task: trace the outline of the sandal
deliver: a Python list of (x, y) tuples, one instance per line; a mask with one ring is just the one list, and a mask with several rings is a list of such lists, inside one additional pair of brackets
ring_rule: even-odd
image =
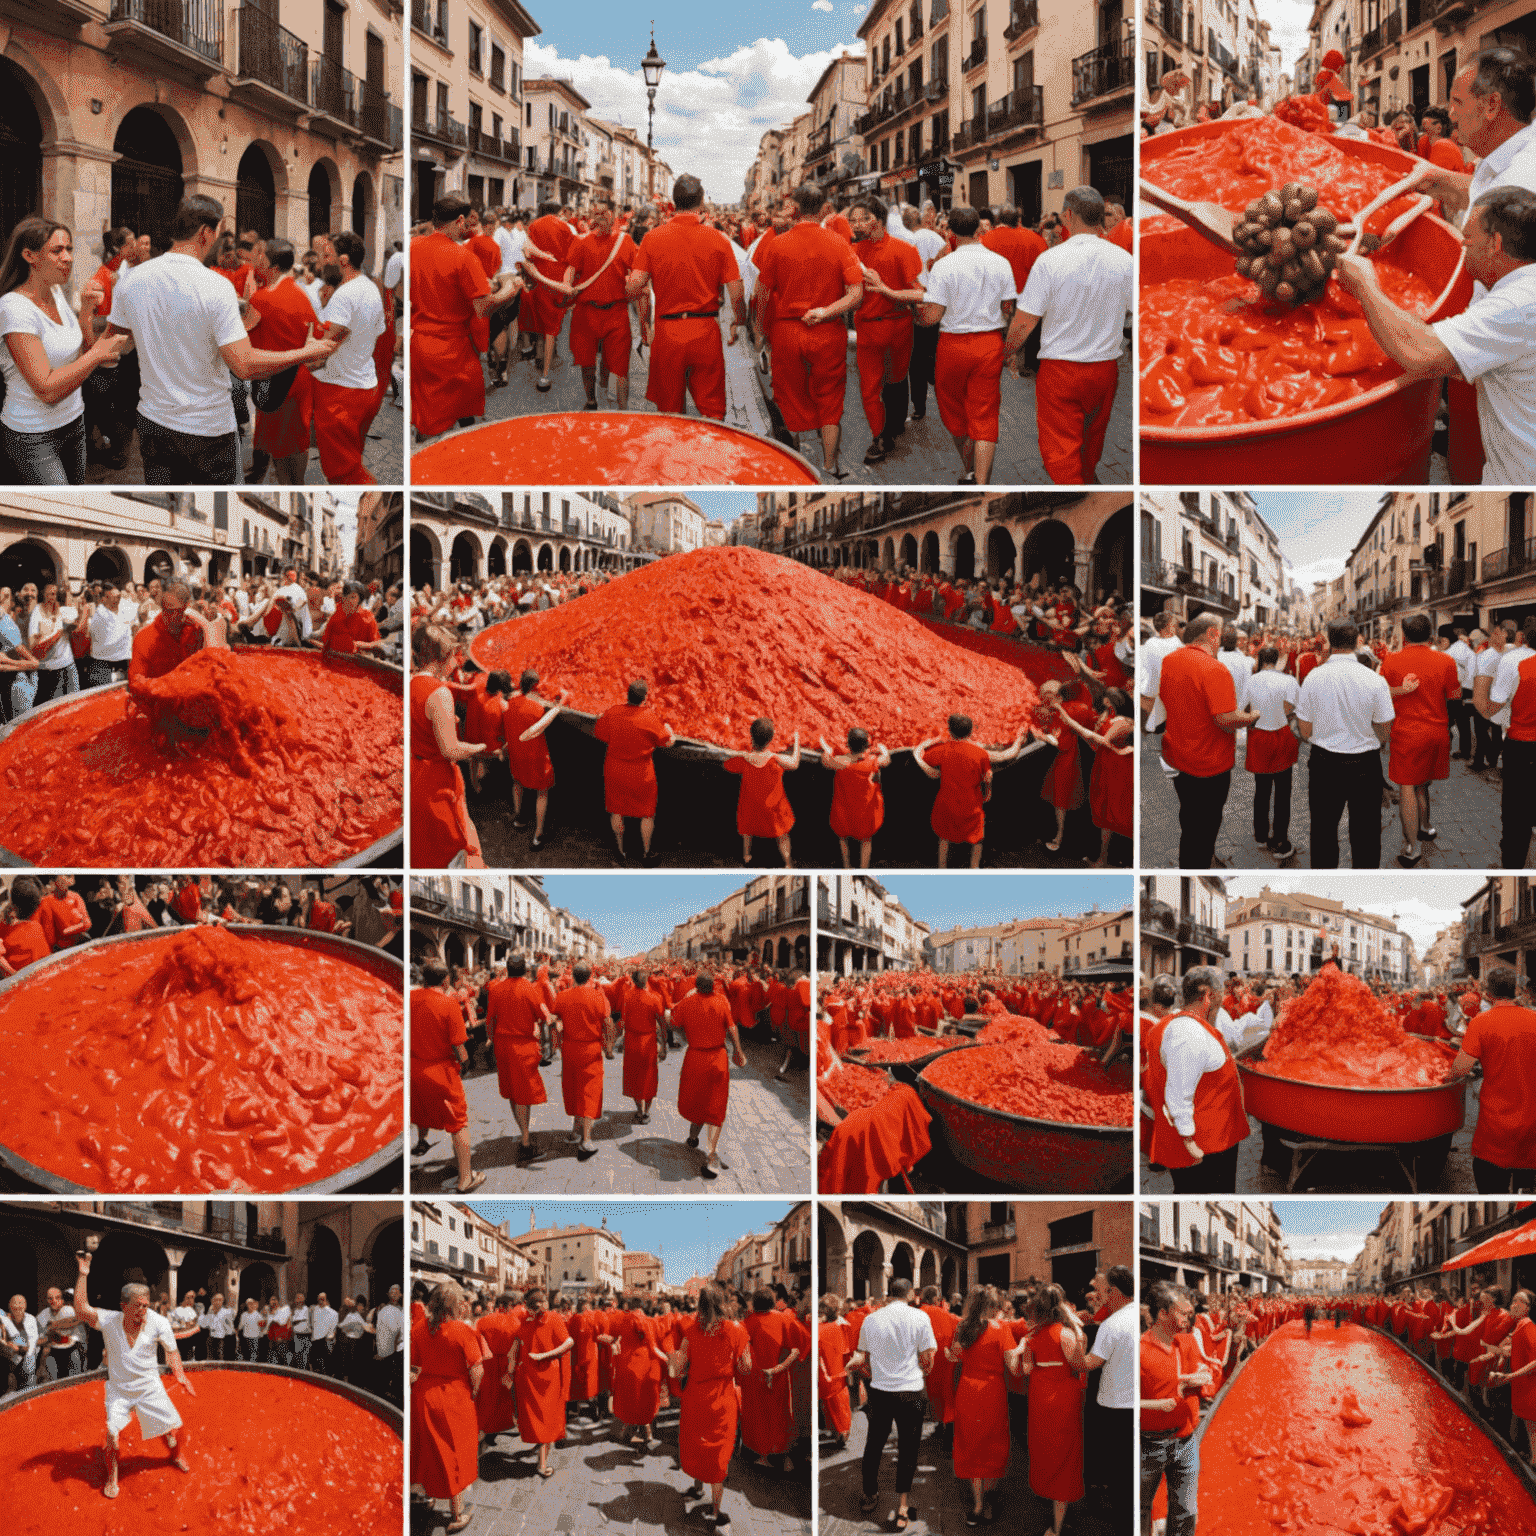
[(554, 1469), (546, 1467), (538, 1470), (537, 1474), (540, 1478), (545, 1479), (551, 1478), (554, 1474)]
[(446, 1525), (446, 1532), (451, 1536), (455, 1533), (463, 1530), (470, 1524), (473, 1517), (472, 1512), (467, 1511), (457, 1519)]
[(456, 1192), (461, 1195), (467, 1195), (480, 1187), (486, 1182), (487, 1174), (483, 1171), (475, 1171), (470, 1182), (467, 1186), (456, 1186)]

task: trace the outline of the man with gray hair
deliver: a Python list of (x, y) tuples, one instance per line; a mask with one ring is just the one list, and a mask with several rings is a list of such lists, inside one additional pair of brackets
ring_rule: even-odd
[(169, 1397), (160, 1376), (156, 1350), (160, 1347), (177, 1382), (192, 1396), (196, 1395), (184, 1371), (175, 1336), (167, 1319), (149, 1308), (150, 1289), (141, 1283), (122, 1286), (121, 1311), (97, 1310), (88, 1302), (87, 1287), (92, 1255), (77, 1251), (78, 1273), (73, 1305), (78, 1320), (102, 1332), (108, 1377), (105, 1390), (107, 1479), (102, 1493), (108, 1498), (118, 1497), (118, 1436), (136, 1413), (144, 1440), (164, 1437), (173, 1465), (183, 1472), (192, 1471), (175, 1433), (182, 1428), (182, 1420)]
[(1036, 258), (1018, 298), (1018, 305), (1004, 348), (1017, 375), (1019, 355), (1036, 324), (1041, 326), (1040, 362), (1036, 382), (1037, 433), (1044, 468), (1056, 484), (1094, 484), (1118, 385), (1125, 319), (1133, 307), (1133, 258), (1117, 244), (1103, 238), (1104, 197), (1086, 185), (1066, 193), (1061, 219), (1068, 237)]

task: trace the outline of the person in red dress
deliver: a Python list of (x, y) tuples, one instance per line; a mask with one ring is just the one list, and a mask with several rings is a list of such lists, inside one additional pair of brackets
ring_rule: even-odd
[(1075, 713), (1063, 713), (1060, 719), (1095, 749), (1088, 799), (1093, 823), (1101, 832), (1100, 853), (1090, 867), (1108, 867), (1111, 839), (1115, 836), (1134, 839), (1134, 770), (1136, 747), (1131, 698), (1122, 688), (1111, 688), (1104, 693), (1104, 710), (1093, 723), (1092, 730), (1081, 724)]
[[(537, 218), (529, 225), (522, 262), (529, 278), (519, 314), (520, 337), (541, 339), (542, 354), (540, 360), (541, 372), (535, 387), (542, 393), (551, 390), (550, 372), (567, 310), (559, 285), (572, 246), (576, 243), (576, 233), (561, 215), (559, 202), (549, 200), (539, 205)], [(534, 357), (533, 347), (524, 345), (520, 354), (525, 361)]]
[(458, 763), (486, 751), (485, 743), (460, 741), (448, 678), (459, 662), (459, 641), (451, 631), (439, 625), (425, 625), (414, 632), (412, 643), (413, 659), (417, 670), (410, 683), (411, 806), (411, 854), (414, 865), (425, 868), (447, 868), (461, 852), (468, 868), (484, 868), (478, 835), (468, 816), (464, 782)]
[(1036, 1293), (1031, 1306), (1031, 1328), (1023, 1344), (1023, 1368), (1029, 1375), (1029, 1473), (1032, 1492), (1053, 1502), (1052, 1536), (1061, 1536), (1068, 1505), (1084, 1497), (1082, 1397), (1086, 1376), (1083, 1328), (1060, 1287), (1052, 1283)]
[(1061, 851), (1067, 813), (1085, 803), (1087, 795), (1082, 772), (1080, 736), (1096, 719), (1092, 704), (1081, 695), (1075, 683), (1069, 694), (1067, 686), (1053, 679), (1042, 685), (1040, 695), (1042, 713), (1051, 720), (1043, 739), (1057, 747), (1056, 755), (1044, 781), (1041, 796), (1053, 807), (1055, 818), (1055, 838), (1044, 845), (1051, 853)]
[(727, 772), (742, 775), (737, 811), (737, 829), (743, 841), (743, 865), (752, 865), (753, 839), (760, 836), (776, 842), (785, 868), (792, 867), (790, 834), (795, 818), (783, 786), (783, 772), (798, 769), (800, 758), (799, 734), (795, 732), (789, 754), (776, 754), (770, 749), (776, 729), (772, 720), (762, 716), (750, 723), (751, 752), (735, 755), (727, 748), (715, 749), (724, 755), (723, 767)]
[[(542, 847), (550, 790), (555, 785), (555, 775), (545, 735), (570, 694), (562, 688), (552, 704), (534, 693), (540, 681), (537, 671), (525, 670), (520, 677), (518, 693), (510, 697), (501, 721), (502, 737), (513, 787), (514, 829), (521, 830), (534, 829), (530, 845), (535, 851)], [(530, 822), (524, 813), (524, 791), (535, 794), (534, 819)]]
[(562, 1092), (565, 1111), (571, 1116), (578, 1141), (577, 1159), (585, 1162), (600, 1150), (591, 1141), (591, 1129), (602, 1114), (604, 1061), (614, 1056), (609, 1004), (600, 987), (591, 984), (592, 966), (584, 959), (576, 962), (572, 973), (573, 985), (557, 995), (552, 1011), (559, 1021), (557, 1036), (562, 1059)]
[(944, 1355), (945, 1362), (961, 1366), (955, 1386), (953, 1452), (952, 1465), (956, 1477), (971, 1481), (972, 1509), (965, 1515), (968, 1527), (993, 1520), (989, 1488), (1005, 1475), (1010, 1451), (1010, 1439), (1006, 1372), (1020, 1370), (1025, 1345), (1014, 1345), (1012, 1333), (1001, 1320), (1005, 1302), (992, 1286), (976, 1286), (967, 1296), (964, 1314)]
[(646, 972), (637, 968), (631, 974), (632, 988), (623, 1002), (621, 1016), (623, 1035), (623, 1094), (636, 1103), (635, 1124), (649, 1124), (649, 1111), (658, 1091), (658, 1061), (666, 1058), (666, 1009), (659, 995), (649, 987)]
[(418, 1137), (414, 1152), (418, 1155), (427, 1149), (426, 1129), (437, 1129), (449, 1132), (458, 1167), (458, 1192), (465, 1195), (485, 1182), (486, 1174), (472, 1171), (467, 1106), (459, 1068), (467, 1062), (465, 1017), (462, 1008), (447, 990), (448, 967), (434, 958), (422, 966), (422, 985), (410, 993), (411, 1041), (410, 1112)]
[(889, 750), (882, 744), (871, 745), (868, 732), (855, 726), (848, 734), (846, 755), (835, 754), (823, 737), (819, 742), (822, 766), (835, 774), (830, 820), (831, 829), (839, 839), (844, 869), (852, 869), (850, 842), (857, 843), (859, 850), (858, 868), (869, 869), (872, 851), (872, 839), (883, 823), (884, 803), (879, 774), (891, 762)]
[(637, 680), (629, 684), (626, 704), (609, 708), (594, 722), (594, 736), (607, 745), (603, 767), (605, 806), (615, 835), (619, 865), (627, 864), (624, 846), (626, 819), (639, 819), (644, 860), (648, 868), (655, 862), (651, 849), (658, 793), (653, 757), (656, 747), (671, 746), (675, 738), (671, 727), (646, 706), (649, 691), (647, 682)]
[(1536, 1321), (1530, 1317), (1536, 1298), (1530, 1290), (1520, 1290), (1512, 1298), (1508, 1314), (1514, 1325), (1508, 1341), (1508, 1356), (1488, 1373), (1487, 1384), (1490, 1391), (1506, 1387), (1511, 1391), (1511, 1415), (1524, 1423), (1527, 1440), (1527, 1458), (1536, 1466)]
[(679, 1380), (687, 1376), (680, 1403), (679, 1450), (681, 1470), (695, 1480), (683, 1497), (702, 1498), (707, 1488), (711, 1500), (715, 1530), (727, 1530), (731, 1521), (722, 1508), (724, 1486), (735, 1445), (741, 1409), (736, 1382), (751, 1377), (755, 1362), (746, 1328), (727, 1317), (725, 1292), (712, 1280), (699, 1289), (695, 1324), (687, 1330), (669, 1361), (670, 1374)]
[(657, 1320), (645, 1315), (641, 1296), (631, 1296), (625, 1302), (616, 1336), (613, 1363), (613, 1412), (616, 1419), (632, 1433), (627, 1437), (630, 1444), (643, 1452), (649, 1447), (652, 1423), (660, 1409), (663, 1378), (668, 1356), (661, 1347)]
[(44, 889), (33, 876), (21, 875), (13, 879), (9, 894), (9, 903), (14, 918), (8, 922), (0, 920), (0, 977), (12, 976), (25, 967), (47, 957), (52, 951), (44, 930), (36, 915), (44, 899)]
[[(292, 277), (295, 255), (292, 243), (279, 237), (263, 242), (256, 272), (262, 284), (249, 295), (249, 305), (258, 318), (246, 328), (263, 350), (290, 351), (303, 347), (310, 339), (317, 312)], [(265, 479), (269, 466), (275, 463), (278, 483), (299, 486), (305, 483), (313, 417), (313, 376), (308, 368), (298, 367), (281, 405), (271, 412), (256, 411), (252, 437), (253, 457), (248, 483), (257, 485)]]
[[(501, 249), (482, 221), (479, 210), (472, 207), (465, 216), (465, 247), (479, 262), (489, 283), (497, 277), (501, 264)], [(491, 320), (489, 314), (477, 314), (471, 323), (471, 331), (476, 351), (483, 356), (489, 351)]]
[(504, 1386), (516, 1390), (518, 1433), (525, 1444), (537, 1446), (539, 1478), (547, 1479), (554, 1474), (548, 1463), (550, 1446), (564, 1438), (566, 1427), (566, 1390), (570, 1366), (568, 1358), (575, 1344), (559, 1314), (547, 1310), (545, 1290), (535, 1287), (523, 1295), (527, 1312), (513, 1341)]
[(952, 1363), (944, 1355), (953, 1341), (961, 1320), (944, 1304), (939, 1286), (931, 1285), (924, 1288), (921, 1294), (921, 1309), (929, 1318), (934, 1331), (936, 1352), (933, 1366), (925, 1378), (925, 1388), (939, 1432), (940, 1447), (943, 1454), (951, 1454), (953, 1449), (955, 1413), (955, 1376)]
[(349, 581), (343, 584), (342, 596), (318, 641), (311, 639), (310, 644), (318, 644), (324, 653), (347, 654), (386, 650), (390, 643), (382, 639), (374, 615), (361, 605), (367, 591), (361, 583)]
[(478, 1319), (474, 1326), (489, 1357), (484, 1361), (485, 1373), (476, 1401), (476, 1415), (480, 1433), (494, 1442), (498, 1435), (517, 1426), (517, 1409), (515, 1396), (505, 1383), (509, 1372), (510, 1351), (523, 1319), (523, 1309), (514, 1307), (514, 1296), (509, 1292), (498, 1295), (494, 1310)]
[(824, 1431), (830, 1431), (839, 1451), (845, 1448), (852, 1421), (850, 1398), (846, 1370), (845, 1334), (838, 1317), (838, 1301), (829, 1295), (820, 1303), (820, 1321), (816, 1331), (818, 1366), (818, 1394)]
[(931, 815), (931, 826), (938, 839), (938, 867), (947, 868), (951, 843), (970, 844), (970, 868), (980, 868), (985, 832), (984, 802), (990, 798), (993, 766), (1013, 761), (1022, 751), (1026, 733), (1022, 726), (1009, 748), (992, 752), (969, 741), (974, 724), (968, 716), (953, 713), (948, 721), (949, 740), (933, 737), (918, 744), (913, 753), (914, 762), (927, 777), (941, 783)]
[(1438, 831), (1431, 823), (1431, 783), (1449, 778), (1451, 703), (1461, 704), (1461, 681), (1455, 657), (1434, 647), (1431, 622), (1426, 614), (1411, 614), (1402, 621), (1403, 647), (1383, 658), (1379, 671), (1391, 689), (1395, 714), (1392, 720), (1387, 778), (1400, 789), (1399, 806), (1404, 846), (1397, 862), (1407, 869), (1422, 860), (1421, 838), (1433, 840)]
[(702, 970), (694, 978), (694, 990), (675, 1003), (670, 1023), (680, 1029), (687, 1044), (679, 1079), (677, 1109), (682, 1118), (689, 1122), (688, 1147), (698, 1148), (701, 1129), (709, 1127), (709, 1144), (700, 1173), (707, 1181), (717, 1178), (717, 1149), (729, 1102), (729, 1065), (725, 1048), (728, 1039), (733, 1050), (729, 1059), (740, 1069), (747, 1065), (727, 999), (716, 989), (714, 975)]
[(507, 962), (507, 977), (491, 982), (487, 989), (486, 1033), (497, 1063), (498, 1091), (511, 1104), (521, 1138), (516, 1158), (519, 1163), (533, 1162), (540, 1154), (531, 1138), (531, 1109), (548, 1101), (539, 1068), (541, 1059), (540, 1024), (551, 1020), (542, 989), (527, 976), (527, 957), (515, 953)]
[(467, 1527), (472, 1516), (463, 1509), (462, 1493), (478, 1479), (479, 1428), (476, 1404), (484, 1373), (482, 1340), (463, 1318), (468, 1311), (468, 1297), (455, 1283), (445, 1282), (432, 1291), (425, 1302), (425, 1316), (413, 1324), (411, 1335), (411, 1484), (421, 1486), (430, 1499), (448, 1498), (452, 1512), (446, 1532), (455, 1533)]
[(755, 1368), (742, 1380), (742, 1445), (749, 1458), (766, 1458), (770, 1466), (782, 1470), (782, 1459), (793, 1443), (793, 1419), (789, 1376), (802, 1351), (794, 1347), (792, 1314), (776, 1310), (774, 1292), (762, 1286), (751, 1294), (751, 1311), (743, 1320)]
[(574, 1413), (578, 1406), (585, 1417), (596, 1417), (595, 1403), (599, 1395), (598, 1337), (605, 1325), (603, 1313), (593, 1310), (590, 1297), (584, 1295), (577, 1298), (574, 1312), (565, 1322), (573, 1343), (571, 1358), (571, 1381), (566, 1398)]

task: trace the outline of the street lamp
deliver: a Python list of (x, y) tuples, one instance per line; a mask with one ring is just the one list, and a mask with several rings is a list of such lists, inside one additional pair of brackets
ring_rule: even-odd
[(654, 21), (652, 21), (650, 47), (648, 53), (640, 62), (648, 94), (648, 134), (647, 149), (653, 151), (654, 107), (655, 95), (666, 63), (657, 52), (654, 39)]

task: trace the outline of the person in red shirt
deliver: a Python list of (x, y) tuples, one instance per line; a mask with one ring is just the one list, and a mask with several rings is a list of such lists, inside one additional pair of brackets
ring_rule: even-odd
[(427, 1128), (449, 1132), (458, 1167), (457, 1193), (466, 1194), (484, 1184), (487, 1174), (472, 1170), (467, 1107), (460, 1071), (467, 1059), (464, 1011), (447, 989), (448, 966), (433, 958), (422, 967), (422, 985), (410, 992), (410, 1117), (419, 1137), (414, 1152), (425, 1151)]
[(1528, 1442), (1528, 1459), (1536, 1459), (1536, 1323), (1530, 1316), (1536, 1298), (1530, 1290), (1520, 1290), (1512, 1298), (1508, 1314), (1513, 1324), (1508, 1359), (1489, 1372), (1486, 1383), (1490, 1394), (1506, 1389), (1510, 1392), (1509, 1411), (1524, 1423)]
[(1157, 694), (1168, 716), (1162, 742), (1163, 760), (1177, 772), (1173, 784), (1180, 803), (1179, 869), (1211, 869), (1235, 759), (1235, 731), (1258, 720), (1258, 710), (1239, 710), (1233, 673), (1217, 659), (1223, 623), (1219, 616), (1208, 612), (1197, 615), (1183, 628), (1183, 647), (1163, 658)]
[(9, 922), (0, 914), (0, 977), (12, 976), (25, 967), (47, 957), (52, 952), (46, 935), (37, 915), (44, 899), (42, 887), (33, 876), (21, 875), (13, 880), (9, 895), (9, 905), (12, 915)]
[(376, 621), (372, 613), (361, 605), (367, 593), (361, 583), (350, 581), (343, 585), (341, 601), (335, 609), (318, 641), (312, 635), (309, 644), (319, 646), (324, 653), (351, 654), (358, 652), (386, 650), (389, 643), (381, 638)]
[(629, 684), (626, 705), (610, 707), (594, 724), (593, 735), (608, 746), (604, 761), (605, 806), (615, 835), (619, 864), (627, 862), (624, 846), (626, 818), (639, 818), (644, 858), (648, 866), (654, 861), (651, 849), (658, 795), (653, 756), (656, 747), (673, 745), (674, 732), (647, 706), (648, 684), (640, 679)]
[[(1029, 228), (1022, 226), (1019, 211), (1011, 205), (1000, 210), (999, 224), (982, 236), (980, 242), (983, 247), (1003, 256), (1012, 268), (1016, 292), (1022, 293), (1035, 261), (1049, 248), (1043, 236)], [(1034, 350), (1038, 355), (1039, 341), (1035, 337)]]
[[(483, 221), (479, 210), (472, 207), (465, 217), (466, 240), (465, 247), (479, 262), (489, 282), (494, 281), (499, 272), (501, 264), (501, 250), (491, 232), (495, 225), (488, 218)], [(489, 351), (491, 319), (487, 314), (476, 316), (472, 323), (472, 332), (476, 351), (483, 355)]]
[(753, 839), (759, 837), (775, 841), (786, 869), (792, 866), (790, 832), (794, 824), (794, 814), (783, 785), (783, 772), (797, 770), (800, 759), (799, 737), (796, 731), (788, 755), (772, 752), (774, 726), (771, 720), (761, 716), (750, 723), (751, 750), (741, 754), (724, 747), (715, 749), (724, 754), (723, 769), (742, 777), (737, 810), (737, 829), (743, 843), (743, 865), (752, 864)]
[(552, 1022), (544, 989), (528, 977), (526, 956), (513, 954), (508, 960), (506, 977), (492, 982), (487, 989), (486, 1033), (497, 1063), (499, 1093), (511, 1103), (521, 1139), (516, 1156), (519, 1163), (531, 1162), (540, 1155), (531, 1138), (531, 1107), (547, 1102), (547, 1094), (538, 1069), (541, 1063), (540, 1028)]
[[(529, 226), (522, 264), (530, 276), (519, 315), (520, 337), (542, 337), (541, 373), (535, 386), (542, 393), (551, 389), (550, 374), (554, 353), (566, 312), (558, 286), (572, 245), (576, 242), (576, 232), (563, 217), (558, 203), (551, 199), (539, 205), (538, 216)], [(523, 345), (521, 356), (526, 360), (534, 357), (533, 346)]]
[(613, 1058), (613, 1042), (608, 1001), (599, 987), (591, 985), (592, 967), (585, 959), (578, 961), (572, 970), (573, 985), (558, 994), (551, 1011), (559, 1021), (558, 1042), (562, 1060), (562, 1089), (565, 1112), (572, 1117), (574, 1129), (579, 1139), (576, 1154), (579, 1161), (588, 1160), (600, 1150), (591, 1141), (592, 1128), (602, 1115), (604, 1061)]
[(820, 433), (826, 473), (836, 480), (845, 478), (838, 465), (846, 381), (847, 335), (845, 325), (829, 323), (857, 309), (864, 298), (862, 268), (847, 239), (820, 226), (823, 195), (816, 185), (807, 182), (793, 191), (797, 222), (757, 255), (758, 282), (753, 299), (761, 306), (771, 295), (775, 314), (770, 335), (773, 397), (791, 435), (813, 430)]
[[(525, 670), (521, 675), (518, 693), (509, 698), (499, 724), (513, 786), (514, 830), (534, 829), (530, 846), (536, 851), (542, 848), (549, 793), (556, 779), (545, 735), (549, 727), (559, 715), (569, 692), (562, 689), (552, 704), (534, 694), (540, 680), (537, 671)], [(524, 792), (535, 794), (534, 818), (531, 822), (524, 813)]]
[[(276, 238), (263, 243), (258, 274), (262, 282), (248, 300), (257, 317), (247, 328), (263, 349), (290, 352), (309, 342), (317, 315), (309, 299), (293, 279), (294, 249), (288, 240)], [(306, 474), (313, 416), (313, 374), (306, 368), (293, 369), (293, 377), (281, 405), (271, 412), (257, 410), (252, 436), (253, 456), (249, 482), (256, 485), (264, 480), (270, 464), (276, 463), (278, 483), (302, 486)]]
[(645, 234), (625, 287), (626, 298), (635, 299), (650, 285), (654, 293), (655, 326), (646, 397), (663, 413), (683, 413), (686, 393), (701, 415), (723, 421), (726, 408), (724, 362), (718, 317), (723, 286), (732, 306), (732, 322), (726, 345), (731, 345), (747, 321), (742, 282), (731, 244), (721, 232), (703, 226), (698, 212), (704, 193), (699, 178), (685, 174), (674, 183), (675, 216)]
[(856, 727), (848, 732), (846, 755), (835, 754), (824, 738), (819, 742), (822, 766), (834, 772), (834, 787), (830, 818), (831, 829), (839, 840), (844, 869), (852, 869), (850, 843), (856, 843), (859, 850), (858, 868), (867, 869), (870, 865), (873, 838), (883, 823), (884, 803), (879, 774), (891, 761), (889, 750), (881, 743), (871, 747), (868, 731)]
[(135, 635), (128, 667), (128, 690), (140, 704), (148, 702), (141, 690), (143, 683), (166, 675), (196, 651), (225, 644), (213, 626), (191, 604), (191, 590), (185, 582), (174, 580), (165, 585), (161, 593), (159, 614)]
[(1212, 1378), (1189, 1327), (1194, 1308), (1184, 1289), (1162, 1280), (1147, 1286), (1144, 1299), (1153, 1323), (1141, 1336), (1139, 1348), (1141, 1508), (1149, 1512), (1160, 1485), (1166, 1478), (1169, 1536), (1191, 1536), (1195, 1528), (1199, 1452), (1192, 1435), (1200, 1419), (1200, 1391)]
[[(699, 1174), (708, 1181), (717, 1178), (718, 1146), (729, 1103), (729, 1065), (732, 1060), (739, 1069), (747, 1065), (729, 1005), (710, 972), (701, 971), (695, 977), (694, 990), (675, 1003), (670, 1022), (682, 1032), (687, 1046), (679, 1078), (677, 1110), (689, 1124), (688, 1147), (698, 1148), (701, 1129), (709, 1128), (708, 1149)], [(730, 1041), (731, 1053), (727, 1058), (726, 1042)]]
[(37, 919), (50, 951), (56, 951), (89, 941), (91, 925), (90, 915), (82, 898), (74, 891), (75, 881), (74, 876), (59, 874), (53, 877), (49, 890), (37, 911)]
[(885, 204), (873, 196), (860, 198), (850, 210), (849, 221), (857, 237), (854, 253), (861, 265), (865, 293), (855, 315), (856, 353), (862, 402), (873, 440), (863, 462), (880, 463), (895, 447), (895, 439), (904, 431), (909, 399), (908, 379), (913, 343), (913, 306), (925, 297), (918, 280), (923, 270), (923, 260), (915, 245), (887, 234)]
[(1420, 836), (1432, 840), (1438, 834), (1431, 824), (1430, 782), (1449, 778), (1450, 748), (1450, 704), (1461, 699), (1461, 685), (1455, 658), (1433, 646), (1431, 621), (1426, 614), (1411, 614), (1403, 620), (1404, 648), (1385, 657), (1379, 671), (1391, 688), (1395, 711), (1390, 737), (1389, 780), (1400, 787), (1399, 805), (1404, 844), (1397, 863), (1408, 869), (1421, 862)]
[[(1536, 797), (1528, 788), (1536, 779), (1536, 655), (1513, 653), (1503, 655), (1489, 693), (1488, 716), (1508, 706), (1510, 716), (1503, 747), (1500, 856), (1503, 869), (1524, 870), (1536, 815)], [(1536, 614), (1521, 619), (1517, 640), (1522, 649), (1536, 645)]]
[[(562, 286), (575, 303), (570, 342), (573, 359), (581, 367), (587, 409), (597, 409), (598, 362), (602, 364), (605, 387), (608, 377), (615, 379), (617, 408), (628, 409), (630, 356), (632, 344), (625, 287), (639, 251), (627, 234), (614, 230), (613, 207), (602, 202), (593, 214), (593, 231), (572, 244), (567, 253)], [(634, 301), (640, 321), (642, 341), (649, 344), (651, 337), (646, 295), (639, 295)]]
[(985, 803), (991, 793), (992, 767), (1016, 760), (1023, 748), (1026, 732), (1022, 726), (1011, 746), (992, 752), (969, 741), (974, 724), (967, 715), (953, 714), (948, 719), (949, 740), (933, 737), (914, 748), (914, 762), (927, 777), (941, 783), (931, 815), (931, 825), (938, 839), (938, 867), (947, 868), (950, 843), (965, 843), (971, 846), (970, 868), (980, 868), (985, 832)]
[(1531, 1190), (1536, 1184), (1536, 1009), (1516, 1004), (1519, 979), (1512, 968), (1500, 965), (1488, 972), (1481, 982), (1493, 1005), (1470, 1020), (1452, 1069), (1453, 1076), (1469, 1072), (1480, 1062), (1483, 1074), (1476, 1128), (1472, 1142), (1473, 1174), (1479, 1192), (1489, 1194)]

